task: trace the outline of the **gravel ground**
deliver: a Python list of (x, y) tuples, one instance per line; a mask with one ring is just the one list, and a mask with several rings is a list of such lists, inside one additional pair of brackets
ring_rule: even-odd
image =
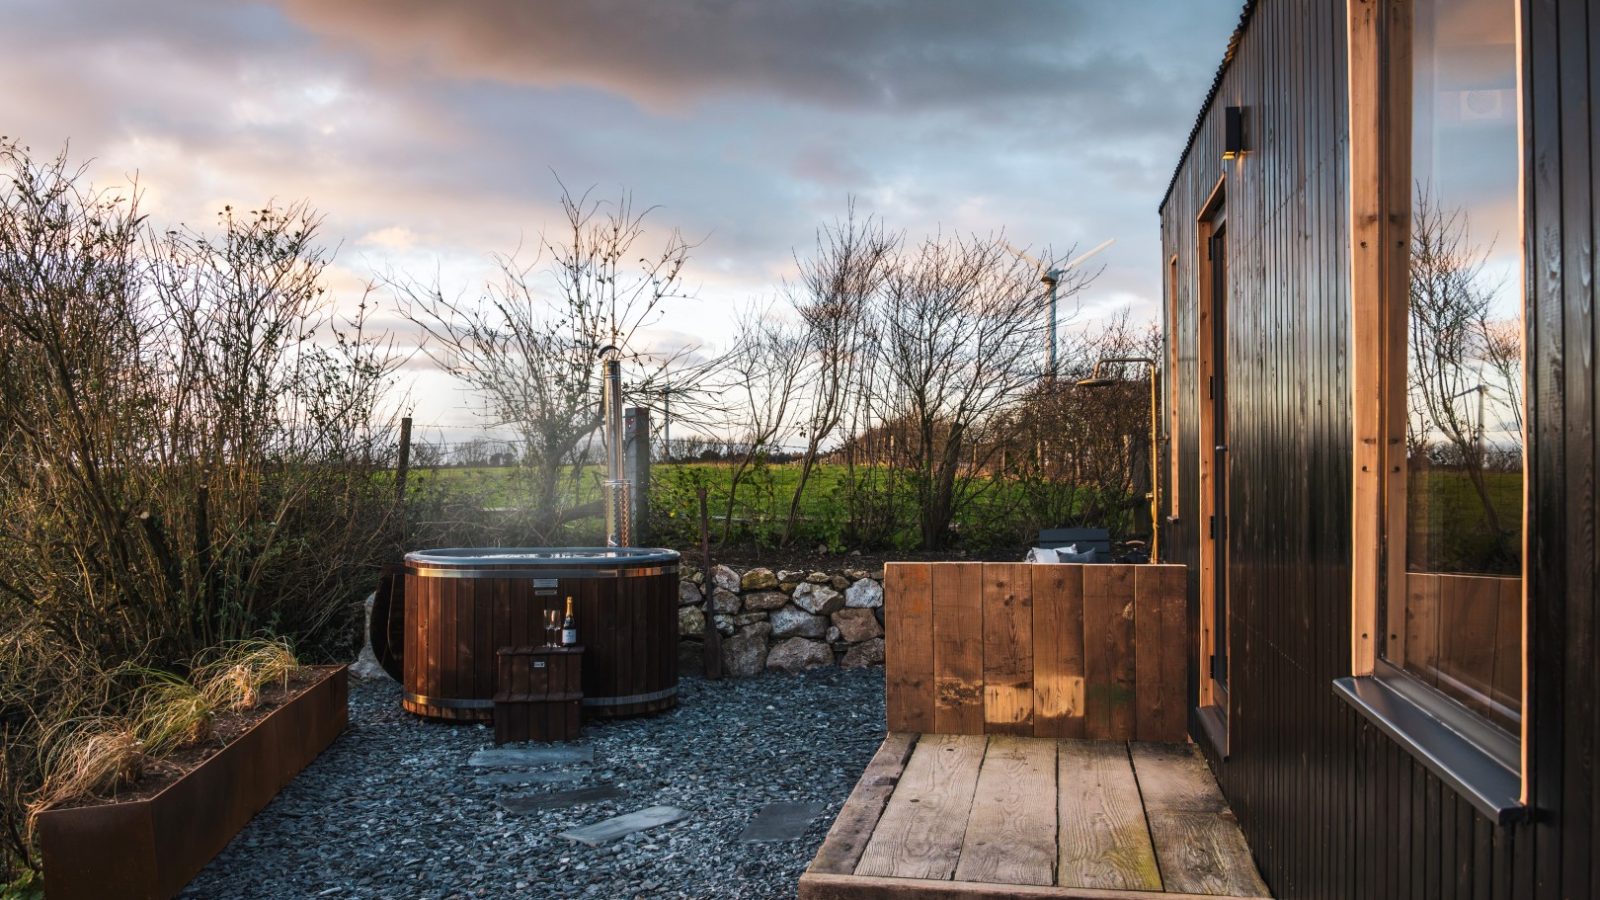
[[(431, 897), (792, 898), (800, 875), (884, 735), (883, 669), (839, 669), (715, 682), (686, 677), (680, 682), (680, 706), (656, 717), (586, 724), (581, 745), (594, 748), (594, 764), (540, 769), (545, 776), (569, 781), (509, 788), (479, 785), (477, 778), (495, 771), (467, 765), (472, 752), (494, 746), (492, 728), (431, 723), (402, 712), (394, 681), (351, 682), (349, 730), (278, 796), (185, 890), (183, 898)], [(821, 801), (827, 807), (800, 839), (778, 843), (740, 843), (739, 833), (764, 804), (776, 801)], [(564, 830), (659, 804), (687, 811), (687, 819), (592, 848), (557, 836)], [(508, 812), (496, 800), (608, 784), (622, 790), (624, 797), (522, 814)]]

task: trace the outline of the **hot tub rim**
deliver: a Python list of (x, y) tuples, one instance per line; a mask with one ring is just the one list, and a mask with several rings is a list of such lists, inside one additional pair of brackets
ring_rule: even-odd
[[(404, 568), (408, 574), (429, 575), (438, 577), (512, 577), (549, 577), (566, 576), (579, 577), (624, 577), (677, 572), (681, 556), (678, 551), (662, 548), (550, 547), (472, 548), (465, 546), (407, 552), (404, 558)], [(481, 573), (467, 576), (466, 572)]]

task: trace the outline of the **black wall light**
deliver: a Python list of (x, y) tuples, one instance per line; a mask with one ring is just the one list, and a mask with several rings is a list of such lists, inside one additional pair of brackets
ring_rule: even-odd
[(1245, 135), (1245, 124), (1244, 107), (1230, 106), (1225, 108), (1224, 117), (1224, 137), (1222, 159), (1230, 160), (1235, 158), (1247, 150)]

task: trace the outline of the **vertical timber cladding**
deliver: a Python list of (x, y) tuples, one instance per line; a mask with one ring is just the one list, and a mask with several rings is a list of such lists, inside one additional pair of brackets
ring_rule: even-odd
[(1531, 641), (1528, 710), (1531, 733), (1524, 746), (1537, 818), (1530, 852), (1517, 846), (1518, 888), (1526, 865), (1537, 872), (1537, 897), (1593, 896), (1600, 892), (1600, 822), (1600, 783), (1595, 770), (1600, 733), (1596, 696), (1600, 683), (1596, 662), (1597, 485), (1600, 448), (1595, 440), (1596, 356), (1600, 327), (1594, 308), (1596, 216), (1595, 145), (1600, 135), (1592, 98), (1600, 73), (1600, 3), (1591, 2), (1524, 2), (1523, 15), (1525, 242), (1527, 283), (1528, 509), (1525, 580)]
[(1183, 567), (1171, 565), (1038, 565), (1007, 563), (889, 563), (885, 572), (886, 695), (888, 730), (954, 734), (1008, 734), (1039, 737), (1179, 741), (1186, 738), (1184, 649), (1189, 633), (1184, 616), (1185, 576)]
[[(1351, 245), (1347, 44), (1350, 0), (1260, 0), (1247, 4), (1244, 24), (1161, 209), (1164, 260), (1177, 256), (1177, 306), (1168, 314), (1178, 392), (1178, 485), (1197, 485), (1201, 458), (1197, 230), (1200, 207), (1225, 173), (1228, 185), (1232, 384), (1232, 717), (1228, 757), (1210, 756), (1269, 886), (1278, 897), (1434, 896), (1449, 897), (1590, 897), (1600, 895), (1600, 853), (1595, 853), (1600, 800), (1595, 758), (1600, 731), (1595, 612), (1598, 447), (1594, 436), (1596, 316), (1594, 143), (1598, 132), (1589, 97), (1600, 74), (1600, 2), (1523, 0), (1521, 7), (1528, 420), (1526, 577), (1530, 650), (1527, 757), (1534, 824), (1496, 828), (1388, 738), (1335, 698), (1329, 684), (1353, 669), (1351, 533), (1353, 434), (1350, 352)], [(1198, 618), (1199, 491), (1182, 488), (1167, 544), (1170, 560), (1189, 564), (1189, 628)], [(1230, 162), (1221, 160), (1222, 114), (1227, 105), (1247, 110), (1248, 151)], [(1188, 654), (1192, 697), (1199, 668), (1197, 640)]]

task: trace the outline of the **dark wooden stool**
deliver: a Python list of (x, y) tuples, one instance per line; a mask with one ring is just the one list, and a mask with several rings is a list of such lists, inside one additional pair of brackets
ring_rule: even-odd
[(494, 704), (496, 744), (518, 741), (567, 741), (579, 738), (582, 696), (581, 681), (582, 646), (565, 647), (508, 647), (497, 650), (498, 681)]

